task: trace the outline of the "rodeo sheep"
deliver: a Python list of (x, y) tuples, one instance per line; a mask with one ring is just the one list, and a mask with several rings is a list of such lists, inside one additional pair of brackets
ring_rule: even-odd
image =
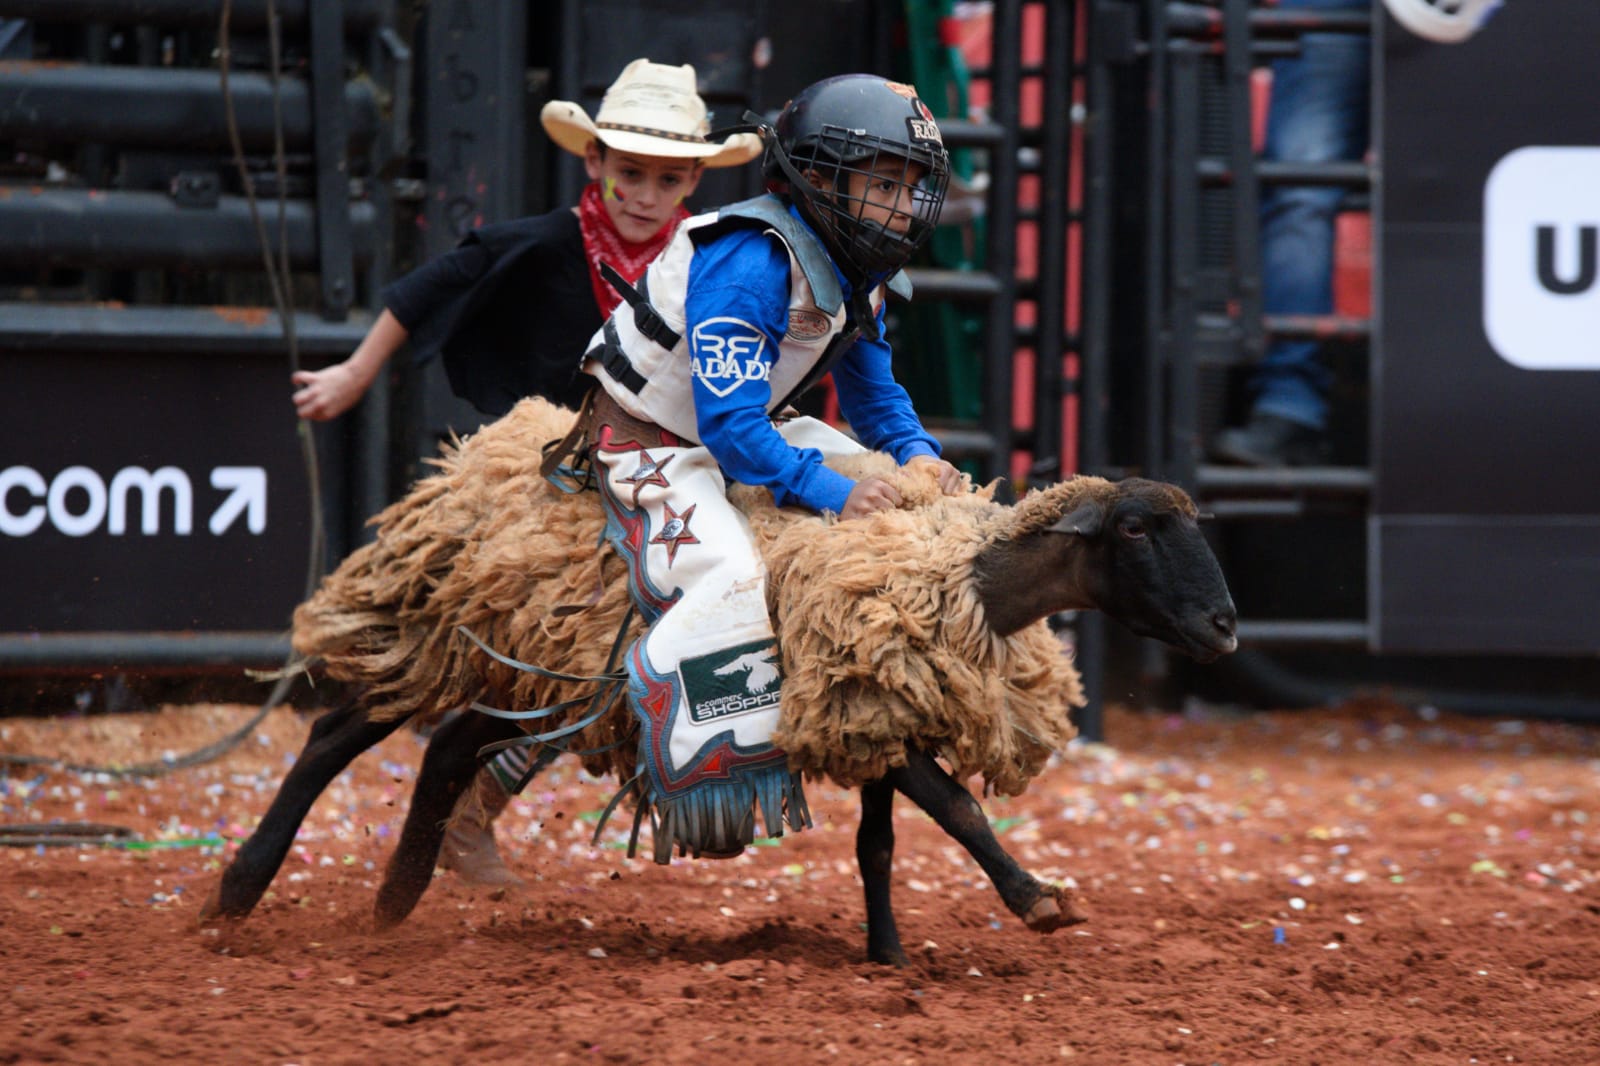
[[(1022, 870), (997, 843), (977, 803), (958, 781), (980, 775), (987, 789), (1015, 795), (1075, 733), (1069, 711), (1083, 702), (1078, 676), (1042, 619), (1062, 610), (1096, 609), (1202, 659), (1234, 650), (1234, 607), (1187, 495), (1162, 483), (1075, 478), (1004, 507), (984, 491), (948, 498), (882, 456), (861, 455), (848, 473), (894, 477), (906, 503), (902, 509), (840, 523), (775, 508), (765, 491), (733, 489), (762, 547), (784, 675), (778, 743), (795, 771), (862, 788), (863, 815), (856, 845), (868, 903), (868, 956), (883, 963), (904, 961), (889, 904), (893, 793), (906, 794), (974, 855), (1012, 912), (1045, 933), (1082, 918), (1071, 899)], [(602, 676), (628, 612), (627, 568), (600, 540), (605, 521), (592, 495), (560, 493), (537, 470), (540, 447), (564, 434), (572, 415), (533, 399), (445, 456), (440, 470), (378, 518), (378, 539), (354, 553), (295, 614), (294, 646), (328, 675), (357, 685), (357, 700), (317, 721), (300, 759), (202, 912), (208, 918), (245, 916), (265, 891), (314, 798), (349, 761), (407, 720), (430, 719), (472, 702), (506, 708), (548, 707), (576, 699), (570, 712), (538, 722), (546, 736), (585, 714), (581, 676)], [(429, 747), (401, 839), (378, 897), (379, 924), (402, 920), (426, 889), (449, 812), (472, 778), (480, 747), (517, 736), (515, 724), (469, 713), (442, 725)], [(591, 772), (630, 780), (636, 772), (638, 723), (622, 701), (545, 752), (578, 752)], [(782, 833), (782, 813), (763, 811), (768, 834)], [(551, 671), (517, 669), (512, 660)]]

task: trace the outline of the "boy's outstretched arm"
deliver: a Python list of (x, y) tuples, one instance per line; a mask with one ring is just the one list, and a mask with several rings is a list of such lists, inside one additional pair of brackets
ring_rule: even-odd
[(338, 416), (356, 404), (396, 351), (409, 337), (408, 331), (386, 307), (353, 353), (344, 361), (316, 371), (300, 370), (292, 374), (292, 383), (297, 387), (292, 397), (298, 417), (319, 421), (326, 421)]

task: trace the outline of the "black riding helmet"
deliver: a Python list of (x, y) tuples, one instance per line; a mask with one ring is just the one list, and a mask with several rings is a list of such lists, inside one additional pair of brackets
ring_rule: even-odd
[[(912, 87), (869, 74), (852, 74), (827, 78), (804, 89), (785, 106), (774, 125), (775, 139), (769, 140), (763, 170), (768, 181), (786, 185), (789, 198), (822, 239), (853, 286), (881, 279), (904, 266), (933, 233), (948, 185), (949, 161), (935, 120)], [(850, 175), (866, 174), (870, 183), (892, 182), (899, 186), (899, 197), (878, 196), (894, 205), (890, 226), (863, 216), (868, 200), (850, 195)], [(830, 187), (818, 191), (802, 177), (810, 169), (832, 179)], [(921, 165), (922, 174), (913, 173), (912, 164)]]

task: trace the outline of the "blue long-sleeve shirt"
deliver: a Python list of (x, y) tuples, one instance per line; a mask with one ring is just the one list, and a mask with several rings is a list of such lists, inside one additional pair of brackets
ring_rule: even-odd
[[(816, 511), (841, 512), (855, 482), (824, 466), (820, 451), (792, 447), (773, 427), (766, 409), (772, 397), (767, 378), (789, 324), (790, 260), (782, 241), (759, 229), (739, 229), (697, 247), (691, 259), (685, 305), (693, 366), (693, 390), (699, 438), (731, 479), (772, 489), (778, 506), (797, 503)], [(879, 340), (858, 339), (831, 368), (842, 413), (866, 447), (887, 452), (901, 465), (916, 455), (940, 455), (939, 443), (924, 429), (904, 388), (892, 376), (892, 351), (883, 338), (883, 310), (879, 308)], [(850, 285), (839, 275), (848, 302)]]

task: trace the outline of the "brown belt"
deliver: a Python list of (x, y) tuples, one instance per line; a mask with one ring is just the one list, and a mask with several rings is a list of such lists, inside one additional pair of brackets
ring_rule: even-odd
[(563, 464), (577, 471), (587, 468), (588, 454), (597, 437), (600, 426), (610, 427), (612, 440), (634, 442), (643, 447), (683, 445), (691, 445), (695, 442), (682, 440), (655, 423), (634, 416), (619, 405), (597, 380), (587, 393), (570, 430), (562, 439), (546, 445), (540, 469), (543, 476), (549, 479)]
[(594, 401), (589, 424), (588, 442), (592, 444), (600, 426), (610, 427), (612, 440), (635, 442), (645, 447), (660, 446), (691, 446), (697, 442), (680, 438), (655, 423), (640, 418), (626, 411), (602, 386), (595, 390), (596, 396)]

